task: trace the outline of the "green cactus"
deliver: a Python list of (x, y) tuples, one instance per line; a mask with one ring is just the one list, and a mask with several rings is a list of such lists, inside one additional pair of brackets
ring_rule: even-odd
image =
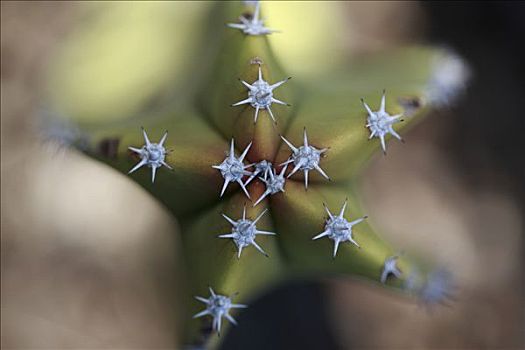
[[(287, 78), (266, 35), (247, 35), (240, 30), (224, 26), (228, 22), (235, 22), (240, 14), (253, 11), (253, 7), (232, 1), (214, 5), (210, 19), (205, 60), (191, 85), (193, 93), (186, 100), (179, 99), (169, 111), (152, 113), (142, 118), (131, 118), (114, 123), (78, 124), (82, 132), (76, 141), (85, 153), (126, 174), (141, 160), (140, 153), (144, 140), (142, 126), (153, 144), (169, 133), (162, 144), (169, 152), (157, 155), (167, 166), (158, 167), (153, 183), (151, 169), (144, 165), (128, 176), (164, 204), (179, 220), (186, 281), (182, 283), (185, 311), (180, 317), (185, 344), (193, 344), (202, 339), (202, 319), (191, 318), (206, 306), (193, 297), (207, 295), (209, 285), (218, 293), (228, 295), (239, 292), (234, 301), (249, 305), (252, 300), (277, 284), (295, 278), (315, 278), (328, 275), (345, 275), (362, 277), (380, 285), (385, 262), (397, 253), (373, 230), (374, 217), (353, 226), (353, 238), (359, 246), (348, 242), (340, 242), (335, 258), (333, 252), (335, 241), (326, 237), (316, 240), (311, 239), (323, 232), (328, 218), (324, 205), (336, 216), (347, 199), (344, 217), (348, 222), (366, 215), (359, 199), (359, 180), (366, 163), (382, 147), (379, 138), (370, 136), (370, 130), (366, 127), (368, 114), (361, 98), (375, 111), (379, 110), (384, 88), (386, 92), (386, 112), (391, 115), (403, 114), (405, 119), (394, 124), (394, 130), (401, 133), (419, 121), (432, 107), (442, 102), (441, 96), (458, 87), (454, 81), (448, 86), (436, 77), (436, 66), (448, 61), (448, 52), (426, 47), (413, 47), (375, 55), (336, 69), (321, 80), (309, 80), (296, 77), (272, 92), (274, 97), (291, 105), (272, 103), (271, 108), (276, 124), (267, 109), (261, 108), (254, 124), (255, 108), (249, 104), (231, 105), (248, 97), (248, 89), (239, 79), (250, 84), (258, 80), (259, 68), (265, 81), (273, 84)], [(290, 158), (292, 152), (281, 136), (297, 147), (302, 146), (305, 127), (308, 135), (308, 144), (323, 152), (317, 165), (330, 177), (329, 181), (315, 168), (308, 172), (298, 171), (285, 182), (284, 191), (268, 195), (257, 206), (252, 205), (266, 190), (265, 183), (256, 177), (247, 187), (251, 198), (247, 197), (237, 182), (231, 182), (221, 198), (220, 192), (225, 180), (220, 171), (212, 166), (221, 164), (227, 155), (232, 137), (235, 141), (236, 157), (252, 142), (244, 164), (269, 160), (280, 173), (281, 165)], [(425, 267), (404, 254), (395, 260), (391, 278), (384, 286), (396, 291), (420, 294), (428, 287)], [(238, 221), (246, 203), (246, 217), (252, 220), (267, 209), (267, 213), (257, 223), (257, 229), (276, 233), (276, 235), (256, 235), (256, 241), (269, 257), (264, 256), (253, 246), (245, 246), (240, 257), (231, 239), (220, 239), (218, 235), (231, 233), (231, 225), (221, 214)], [(205, 339), (211, 347), (217, 340), (216, 336)], [(290, 162), (286, 175), (298, 164)], [(445, 288), (434, 300), (447, 294)], [(307, 190), (305, 186), (305, 174), (309, 174)], [(388, 157), (381, 156), (377, 161), (388, 161)]]

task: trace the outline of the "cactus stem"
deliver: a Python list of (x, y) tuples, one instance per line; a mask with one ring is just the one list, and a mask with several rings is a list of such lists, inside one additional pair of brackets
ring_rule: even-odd
[(360, 246), (353, 238), (352, 227), (358, 224), (367, 218), (366, 216), (355, 220), (349, 223), (344, 217), (344, 213), (346, 209), (348, 199), (347, 201), (346, 199), (343, 205), (338, 216), (334, 216), (330, 211), (327, 206), (323, 203), (324, 208), (328, 215), (328, 220), (326, 220), (325, 229), (323, 232), (313, 237), (312, 240), (316, 240), (323, 237), (327, 236), (334, 241), (333, 258), (336, 256), (338, 249), (340, 243), (348, 241), (349, 242), (360, 248)]
[(140, 168), (145, 165), (151, 169), (152, 173), (152, 183), (154, 183), (157, 168), (164, 166), (169, 169), (173, 171), (173, 168), (165, 162), (165, 157), (167, 152), (165, 148), (164, 149), (164, 144), (167, 138), (168, 132), (166, 130), (159, 143), (151, 143), (144, 128), (141, 127), (145, 143), (141, 148), (128, 147), (129, 150), (138, 154), (141, 158), (140, 162), (133, 167), (128, 173), (129, 174), (133, 173)]

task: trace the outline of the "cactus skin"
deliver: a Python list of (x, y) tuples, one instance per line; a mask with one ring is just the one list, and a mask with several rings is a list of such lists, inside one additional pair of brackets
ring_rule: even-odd
[[(159, 168), (153, 184), (149, 168), (140, 169), (128, 176), (165, 205), (179, 220), (186, 279), (181, 285), (185, 290), (183, 304), (186, 308), (181, 320), (184, 342), (192, 345), (202, 338), (201, 321), (190, 318), (203, 307), (193, 296), (204, 294), (211, 285), (218, 294), (229, 295), (238, 292), (237, 302), (246, 304), (277, 284), (293, 278), (316, 278), (329, 275), (358, 276), (375, 282), (380, 286), (403, 292), (407, 277), (416, 270), (424, 276), (426, 269), (404, 254), (397, 259), (397, 266), (402, 273), (400, 278), (390, 278), (384, 287), (380, 280), (385, 260), (396, 253), (372, 228), (373, 217), (354, 227), (353, 236), (362, 248), (349, 244), (341, 244), (336, 257), (332, 257), (333, 241), (311, 239), (323, 230), (327, 217), (323, 204), (336, 211), (347, 198), (346, 218), (357, 218), (366, 216), (359, 199), (359, 177), (369, 159), (382, 148), (378, 139), (369, 140), (369, 132), (366, 127), (367, 113), (360, 101), (363, 97), (371, 106), (379, 106), (383, 89), (387, 90), (386, 109), (390, 115), (405, 113), (404, 122), (396, 124), (396, 131), (402, 134), (430, 110), (428, 93), (436, 56), (443, 55), (441, 50), (422, 47), (407, 48), (371, 57), (335, 71), (320, 81), (304, 81), (298, 76), (274, 92), (279, 100), (290, 102), (293, 106), (271, 105), (278, 124), (273, 123), (266, 110), (260, 109), (257, 124), (253, 122), (254, 110), (250, 104), (231, 108), (231, 104), (246, 98), (246, 88), (238, 79), (251, 83), (257, 79), (259, 64), (253, 64), (254, 58), (262, 62), (261, 68), (266, 81), (277, 82), (287, 77), (277, 61), (266, 36), (249, 36), (225, 26), (247, 10), (241, 3), (225, 2), (216, 5), (210, 20), (210, 41), (218, 43), (202, 66), (204, 71), (199, 81), (197, 92), (189, 101), (183, 101), (170, 112), (125, 120), (116, 125), (80, 125), (89, 142), (84, 152), (125, 174), (140, 160), (127, 147), (142, 147), (143, 139), (140, 127), (145, 127), (151, 140), (159, 140), (168, 129), (166, 162), (174, 169)], [(319, 149), (330, 147), (319, 164), (331, 179), (330, 183), (315, 171), (310, 172), (308, 190), (304, 186), (304, 175), (300, 171), (286, 181), (285, 191), (267, 197), (255, 207), (251, 206), (266, 190), (264, 182), (254, 179), (248, 186), (252, 203), (248, 200), (238, 184), (231, 182), (222, 198), (218, 196), (223, 183), (222, 174), (211, 166), (222, 163), (233, 136), (238, 154), (252, 141), (246, 164), (269, 160), (279, 172), (279, 165), (290, 157), (290, 149), (281, 139), (280, 134), (295, 145), (301, 145), (305, 126), (308, 130), (309, 144)], [(232, 241), (216, 237), (232, 230), (221, 214), (237, 217), (246, 202), (248, 217), (254, 218), (267, 208), (269, 212), (257, 223), (267, 231), (276, 232), (276, 236), (259, 235), (256, 240), (270, 256), (266, 257), (251, 247), (246, 248), (239, 259)], [(112, 152), (103, 151), (108, 140), (118, 143)], [(210, 336), (207, 343), (210, 347), (218, 339)], [(380, 161), (389, 161), (382, 155)], [(229, 325), (223, 324), (226, 333)], [(405, 146), (410, 147), (410, 139)]]

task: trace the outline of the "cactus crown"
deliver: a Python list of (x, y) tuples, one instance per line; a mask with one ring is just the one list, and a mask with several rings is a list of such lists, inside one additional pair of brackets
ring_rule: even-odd
[[(274, 31), (263, 26), (258, 1), (255, 7), (232, 2), (222, 2), (215, 5), (214, 14), (227, 23), (244, 11), (251, 11), (252, 16), (241, 15), (240, 22), (219, 28), (216, 21), (209, 21), (214, 27), (207, 41), (217, 43), (204, 64), (212, 68), (200, 79), (196, 94), (170, 111), (127, 120), (117, 125), (89, 125), (82, 130), (83, 151), (129, 176), (166, 206), (179, 220), (181, 227), (183, 265), (187, 268), (183, 303), (188, 311), (181, 317), (185, 320), (200, 307), (191, 296), (198, 295), (210, 285), (222, 293), (240, 292), (239, 297), (248, 301), (284, 279), (332, 274), (359, 275), (401, 291), (407, 290), (434, 302), (446, 294), (446, 279), (440, 275), (427, 281), (425, 267), (405, 255), (393, 258), (393, 249), (382, 240), (362, 214), (358, 193), (358, 178), (367, 161), (381, 147), (385, 152), (389, 134), (401, 140), (399, 134), (426, 114), (434, 101), (443, 101), (436, 94), (446, 88), (457, 89), (458, 81), (453, 79), (450, 87), (435, 77), (437, 57), (448, 56), (443, 51), (425, 47), (407, 48), (371, 57), (328, 75), (325, 82), (301, 80), (295, 83), (285, 79), (272, 84), (273, 78), (286, 76), (271, 49), (266, 35)], [(205, 303), (207, 309), (194, 316), (212, 315), (214, 329), (220, 331), (222, 316), (235, 325), (235, 321), (228, 313), (231, 308), (244, 307), (210, 288), (210, 299), (197, 297), (197, 301)], [(199, 322), (184, 322), (185, 342), (194, 343), (199, 337)], [(380, 106), (378, 111), (373, 112), (364, 99)], [(114, 146), (110, 153), (102, 146), (111, 141)], [(334, 216), (329, 209), (341, 206), (340, 213)], [(402, 114), (406, 120), (394, 130)], [(242, 217), (237, 220), (231, 219), (242, 210)], [(150, 136), (161, 141), (152, 144)], [(245, 206), (247, 196), (252, 205)], [(279, 87), (279, 99), (274, 96)], [(349, 217), (359, 218), (348, 222)]]

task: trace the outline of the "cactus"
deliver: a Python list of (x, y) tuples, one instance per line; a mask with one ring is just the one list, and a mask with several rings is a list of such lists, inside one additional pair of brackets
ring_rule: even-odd
[[(373, 229), (374, 218), (367, 219), (359, 199), (359, 178), (368, 160), (381, 149), (385, 154), (377, 161), (388, 161), (387, 150), (391, 137), (402, 140), (400, 135), (420, 120), (434, 106), (439, 106), (459, 90), (464, 81), (456, 70), (452, 78), (438, 76), (451, 61), (456, 67), (460, 59), (443, 50), (426, 47), (412, 47), (375, 55), (328, 74), (323, 80), (289, 79), (271, 48), (269, 34), (260, 20), (259, 5), (225, 2), (214, 5), (209, 23), (208, 51), (200, 74), (196, 74), (195, 93), (169, 110), (113, 123), (80, 124), (75, 143), (88, 155), (105, 163), (133, 180), (161, 202), (179, 220), (186, 280), (182, 283), (184, 312), (180, 317), (185, 344), (195, 344), (203, 341), (211, 347), (218, 339), (203, 333), (203, 316), (212, 315), (214, 329), (225, 331), (228, 323), (221, 323), (222, 315), (233, 324), (235, 319), (228, 313), (232, 306), (242, 307), (277, 284), (293, 278), (316, 278), (329, 275), (358, 276), (395, 291), (415, 295), (434, 303), (446, 296), (448, 280), (441, 273), (437, 282), (428, 266), (407, 255), (398, 255)], [(235, 301), (244, 304), (231, 304), (235, 292)]]

